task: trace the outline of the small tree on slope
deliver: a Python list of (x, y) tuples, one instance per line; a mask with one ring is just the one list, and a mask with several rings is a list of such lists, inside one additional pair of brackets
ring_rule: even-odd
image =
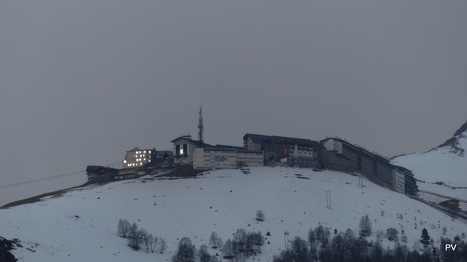
[(256, 220), (259, 221), (264, 221), (265, 217), (264, 212), (261, 210), (257, 210), (256, 215)]
[(426, 228), (423, 228), (422, 231), (421, 239), (420, 241), (424, 246), (425, 247), (430, 244), (430, 239), (431, 239)]
[(372, 225), (370, 220), (368, 214), (361, 218), (359, 226), (360, 230), (360, 231), (359, 235), (362, 237), (370, 236), (372, 231)]
[(195, 260), (196, 247), (192, 244), (191, 239), (187, 237), (184, 237), (180, 240), (176, 254), (173, 256), (172, 261), (175, 262), (194, 262)]
[(119, 236), (126, 238), (128, 233), (131, 226), (128, 220), (124, 219), (120, 219), (118, 223), (118, 227), (117, 232)]

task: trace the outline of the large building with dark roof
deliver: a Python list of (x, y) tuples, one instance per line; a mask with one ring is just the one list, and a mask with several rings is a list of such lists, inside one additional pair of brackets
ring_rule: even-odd
[(290, 166), (307, 167), (314, 167), (318, 165), (318, 157), (319, 151), (324, 147), (318, 142), (307, 139), (278, 136), (272, 136), (248, 133), (243, 136), (244, 146), (245, 150), (258, 151), (264, 151), (264, 158), (266, 163), (275, 163), (279, 162)]
[(320, 154), (320, 161), (321, 167), (332, 170), (340, 171), (359, 174), (380, 185), (409, 195), (416, 195), (417, 192), (416, 181), (410, 170), (398, 166), (392, 165), (388, 159), (382, 156), (357, 145), (352, 144), (343, 139), (337, 138), (327, 138), (319, 142), (321, 142), (325, 149)]

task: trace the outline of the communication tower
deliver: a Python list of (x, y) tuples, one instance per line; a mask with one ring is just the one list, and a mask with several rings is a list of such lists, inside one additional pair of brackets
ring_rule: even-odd
[(202, 106), (200, 106), (199, 115), (199, 119), (198, 130), (199, 128), (198, 136), (198, 140), (201, 142), (203, 142), (204, 138), (203, 139), (204, 128), (202, 114)]

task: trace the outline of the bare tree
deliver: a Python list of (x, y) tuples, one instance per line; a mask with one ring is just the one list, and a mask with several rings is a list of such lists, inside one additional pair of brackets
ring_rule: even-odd
[(135, 250), (139, 250), (140, 248), (140, 244), (142, 243), (143, 239), (143, 237), (147, 237), (147, 231), (143, 229), (139, 230), (136, 224), (134, 222), (130, 228), (128, 235), (128, 245), (134, 249)]
[(139, 244), (144, 244), (145, 251), (148, 253), (149, 253), (149, 233), (144, 229), (140, 229), (138, 232)]
[(165, 252), (167, 248), (167, 244), (165, 240), (166, 239), (160, 238), (159, 239), (159, 253), (161, 254)]
[(216, 249), (220, 247), (222, 247), (222, 239), (219, 237), (218, 236), (216, 232), (212, 232), (209, 242), (209, 244), (212, 248)]
[(232, 241), (229, 238), (224, 244), (222, 248), (223, 256), (223, 258), (228, 259), (232, 259), (234, 256)]
[(256, 220), (259, 221), (264, 221), (265, 217), (265, 216), (262, 210), (257, 210), (256, 215)]
[(131, 226), (127, 219), (120, 219), (118, 222), (118, 227), (117, 232), (119, 236), (126, 238), (128, 233)]
[(156, 252), (157, 244), (158, 244), (158, 240), (159, 240), (157, 236), (153, 236), (152, 234), (149, 234), (148, 238), (148, 242), (147, 242), (148, 244), (147, 249), (152, 253)]

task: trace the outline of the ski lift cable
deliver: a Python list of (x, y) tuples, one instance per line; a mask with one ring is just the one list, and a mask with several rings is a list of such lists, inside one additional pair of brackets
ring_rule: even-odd
[[(0, 189), (5, 188), (23, 185), (26, 184), (34, 183), (44, 181), (58, 178), (67, 176), (74, 175), (87, 172), (84, 170), (80, 170), (82, 171), (77, 171), (49, 177), (32, 180), (28, 181), (22, 182), (6, 185), (0, 185)], [(120, 163), (121, 162), (117, 162), (115, 163), (114, 163), (106, 165), (107, 166), (113, 166)]]

